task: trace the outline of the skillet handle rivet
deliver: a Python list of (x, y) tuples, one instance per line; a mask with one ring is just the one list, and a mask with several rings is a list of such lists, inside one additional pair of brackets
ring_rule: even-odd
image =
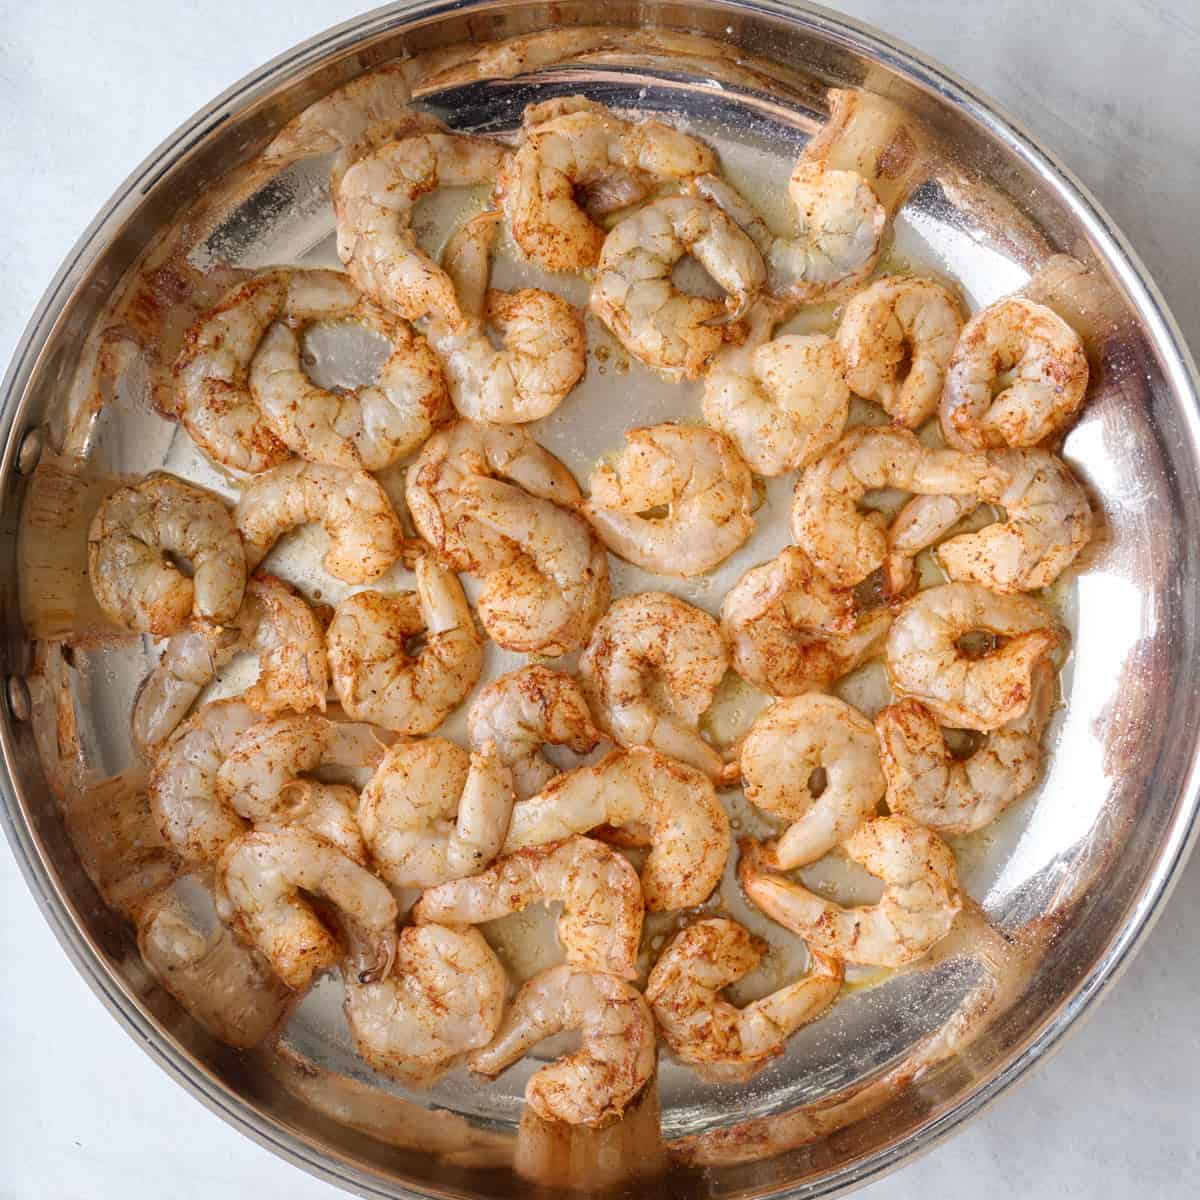
[(44, 436), (41, 428), (35, 428), (28, 431), (24, 436), (19, 447), (16, 458), (16, 466), (20, 475), (29, 476), (34, 472), (40, 460), (44, 445)]
[(9, 677), (6, 686), (6, 694), (9, 708), (12, 718), (19, 722), (24, 722), (29, 719), (31, 712), (31, 702), (28, 687), (24, 679), (15, 675)]

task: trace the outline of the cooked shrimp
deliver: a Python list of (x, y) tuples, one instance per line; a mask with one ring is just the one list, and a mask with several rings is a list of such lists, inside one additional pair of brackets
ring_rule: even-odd
[(497, 856), (505, 837), (514, 800), (510, 773), (492, 743), (469, 755), (457, 745), (441, 738), (427, 738), (393, 745), (361, 793), (358, 821), (380, 872), (396, 887), (426, 887), (481, 872)]
[(964, 327), (948, 369), (940, 409), (942, 430), (949, 444), (965, 448), (1030, 447), (1065, 429), (1084, 401), (1089, 375), (1088, 362), (1078, 334), (1050, 308), (1021, 297), (1009, 297), (981, 311)]
[(852, 591), (833, 587), (798, 546), (786, 547), (775, 559), (749, 570), (727, 594), (722, 606), (721, 631), (731, 651), (732, 666), (744, 680), (774, 695), (789, 696), (822, 689), (882, 652), (892, 617), (886, 609), (876, 609), (858, 616)]
[[(621, 208), (642, 200), (657, 181), (680, 179), (715, 169), (715, 155), (699, 141), (659, 121), (629, 121), (581, 95), (561, 98), (526, 107), (519, 150), (503, 165), (496, 188), (515, 240), (526, 256), (549, 271), (578, 271), (595, 265), (606, 235), (591, 219), (587, 210)], [(595, 205), (596, 197), (618, 197)]]
[(247, 563), (256, 567), (270, 551), (277, 539), (295, 526), (313, 522), (323, 524), (332, 542), (323, 562), (330, 574), (347, 583), (363, 583), (375, 578), (400, 557), (405, 541), (397, 514), (380, 484), (369, 473), (295, 460), (256, 477), (244, 488), (236, 508), (236, 522), (245, 543)]
[(559, 772), (540, 752), (544, 745), (564, 746), (580, 756), (593, 750), (604, 735), (595, 727), (585, 698), (574, 678), (536, 663), (498, 678), (477, 694), (467, 715), (471, 746), (477, 750), (493, 741), (501, 760), (512, 772), (516, 798), (521, 801), (539, 792)]
[(384, 883), (329, 843), (311, 833), (296, 828), (246, 833), (228, 845), (216, 867), (218, 912), (264, 954), (282, 981), (293, 990), (304, 990), (317, 972), (336, 963), (341, 956), (337, 940), (319, 919), (301, 891), (324, 897), (340, 911), (354, 956), (354, 969), (363, 983), (387, 976), (396, 949), (397, 902)]
[[(740, 317), (750, 307), (763, 285), (765, 274), (761, 255), (745, 233), (718, 208), (700, 199), (675, 195), (655, 201), (620, 221), (605, 239), (591, 292), (590, 307), (632, 355), (670, 380), (698, 379), (727, 336), (720, 320)], [(690, 253), (727, 294), (724, 301), (682, 293), (670, 277), (676, 263)]]
[(706, 775), (649, 749), (636, 748), (612, 753), (594, 765), (578, 768), (558, 776), (539, 794), (515, 805), (502, 853), (506, 855), (528, 846), (537, 846), (604, 826), (622, 827), (639, 844), (649, 844), (650, 851), (640, 875), (647, 909), (654, 911), (690, 907), (705, 900), (720, 880), (729, 851), (729, 819)]
[(482, 936), (475, 930), (426, 925), (405, 928), (400, 932), (391, 974), (374, 982), (346, 981), (345, 1013), (360, 1056), (375, 1070), (410, 1083), (428, 1084), (460, 1055), (487, 1045), (501, 1026), (507, 981), (503, 967)]
[(819, 569), (837, 587), (853, 586), (871, 574), (888, 557), (887, 518), (882, 512), (862, 512), (859, 505), (869, 490), (891, 488), (923, 494), (975, 494), (993, 471), (984, 455), (925, 448), (910, 431), (897, 427), (861, 427), (851, 430), (822, 460), (807, 469), (796, 484), (792, 516), (794, 537)]
[[(178, 631), (192, 614), (218, 622), (232, 621), (241, 603), (246, 579), (246, 562), (234, 520), (221, 500), (203, 489), (165, 473), (153, 473), (134, 486), (118, 488), (101, 503), (88, 532), (88, 573), (96, 600), (108, 616), (126, 628), (164, 637)], [(175, 565), (175, 558), (187, 560), (192, 569), (191, 578)]]
[(339, 257), (358, 286), (379, 305), (411, 320), (431, 314), (457, 327), (464, 319), (450, 278), (421, 250), (411, 227), (413, 207), (420, 196), (440, 188), (490, 184), (508, 155), (503, 146), (483, 138), (444, 133), (429, 132), (386, 143), (358, 160), (335, 182), (334, 200)]
[(563, 964), (546, 970), (526, 983), (514, 998), (492, 1043), (471, 1056), (469, 1064), (473, 1071), (493, 1077), (545, 1039), (566, 1030), (580, 1030), (582, 1048), (533, 1073), (526, 1087), (526, 1101), (542, 1119), (597, 1127), (618, 1118), (655, 1072), (656, 1046), (653, 1019), (644, 998), (633, 986), (616, 977)]
[[(810, 694), (777, 701), (756, 719), (742, 744), (740, 759), (745, 796), (763, 810), (792, 822), (785, 832), (765, 849), (765, 858), (780, 870), (790, 870), (824, 856), (875, 813), (886, 788), (876, 730), (858, 710), (834, 696)], [(813, 777), (818, 770), (824, 777), (823, 789), (815, 792)]]
[(884, 881), (885, 892), (877, 904), (847, 909), (772, 871), (753, 842), (743, 842), (738, 876), (748, 898), (768, 916), (805, 939), (814, 949), (849, 962), (888, 967), (902, 966), (921, 957), (948, 933), (962, 905), (954, 854), (937, 834), (905, 816), (892, 815), (865, 822), (841, 845), (847, 857)]
[(726, 769), (722, 755), (702, 737), (697, 727), (730, 663), (717, 621), (708, 614), (666, 593), (648, 592), (618, 598), (597, 625), (578, 665), (585, 694), (602, 728), (621, 746), (648, 746), (719, 779)]
[(854, 393), (879, 403), (898, 423), (916, 429), (936, 413), (946, 371), (963, 325), (959, 303), (951, 293), (932, 280), (902, 275), (879, 279), (850, 299), (845, 308), (836, 337), (845, 357), (847, 383)]
[[(332, 681), (342, 706), (351, 717), (409, 735), (431, 732), (459, 704), (478, 680), (483, 665), (483, 646), (458, 577), (437, 565), (431, 555), (421, 555), (415, 565), (417, 591), (388, 595), (372, 590), (354, 594), (339, 602), (326, 635)], [(423, 634), (426, 644), (414, 655), (408, 651), (413, 639)]]
[[(626, 445), (616, 460), (596, 466), (589, 480), (590, 498), (582, 510), (609, 549), (646, 570), (687, 578), (711, 570), (743, 544), (753, 532), (754, 489), (751, 473), (729, 440), (721, 433), (703, 427), (666, 424), (626, 431)], [(644, 515), (659, 506), (667, 510), (662, 517)]]
[(836, 341), (821, 335), (792, 335), (770, 338), (778, 316), (776, 307), (760, 302), (750, 311), (748, 336), (741, 346), (728, 346), (719, 351), (705, 378), (704, 411), (705, 422), (731, 439), (749, 466), (759, 474), (771, 478), (805, 466), (822, 456), (842, 435), (849, 410), (849, 394), (842, 356)]
[(914, 558), (922, 549), (933, 544), (947, 533), (963, 518), (977, 509), (979, 502), (978, 495), (920, 495), (912, 498), (895, 516), (887, 534), (887, 556), (884, 566), (884, 576), (887, 593), (893, 598), (901, 596), (909, 590), (914, 578)]
[(521, 911), (533, 903), (562, 903), (563, 909), (558, 924), (559, 939), (569, 964), (630, 979), (637, 978), (636, 965), (644, 911), (643, 898), (636, 871), (620, 853), (598, 841), (576, 836), (549, 845), (525, 848), (494, 862), (491, 867), (474, 877), (447, 882), (426, 890), (411, 914), (415, 923), (478, 924)]
[[(899, 610), (888, 638), (887, 655), (889, 680), (898, 697), (911, 697), (924, 703), (942, 724), (989, 733), (1017, 718), (1028, 708), (1033, 690), (1031, 675), (1035, 665), (1060, 645), (1066, 635), (1047, 609), (1028, 596), (1000, 596), (972, 583), (954, 583), (922, 591)], [(982, 630), (1008, 640), (983, 657), (968, 657), (957, 645), (966, 634)]]
[(839, 959), (810, 950), (811, 967), (803, 977), (740, 1009), (721, 998), (720, 992), (756, 968), (768, 947), (736, 922), (725, 918), (708, 918), (685, 927), (667, 945), (650, 974), (645, 993), (658, 1026), (676, 1056), (710, 1078), (746, 1080), (781, 1053), (789, 1034), (822, 1015), (839, 993), (845, 972)]
[(364, 840), (356, 816), (358, 793), (352, 786), (338, 784), (330, 784), (308, 779), (295, 779), (285, 784), (276, 798), (271, 814), (254, 822), (255, 829), (261, 831), (291, 828), (303, 829), (331, 844), (356, 863), (366, 865), (368, 857)]

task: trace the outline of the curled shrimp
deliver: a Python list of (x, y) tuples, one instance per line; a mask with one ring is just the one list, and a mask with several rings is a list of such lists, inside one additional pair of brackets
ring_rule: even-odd
[(778, 316), (775, 307), (761, 302), (750, 311), (748, 337), (740, 344), (720, 349), (705, 377), (703, 408), (705, 421), (731, 439), (749, 466), (759, 475), (774, 477), (802, 467), (816, 460), (842, 436), (848, 414), (850, 391), (838, 342), (821, 335), (788, 335), (770, 338)]
[(365, 471), (333, 467), (294, 460), (255, 477), (244, 489), (236, 507), (236, 521), (243, 538), (247, 562), (255, 567), (264, 559), (280, 536), (296, 526), (313, 522), (322, 524), (330, 536), (330, 546), (323, 563), (331, 575), (348, 583), (365, 583), (377, 577), (399, 558), (404, 548), (404, 535), (393, 505), (376, 479)]
[[(1033, 691), (1031, 676), (1035, 666), (1059, 646), (1065, 634), (1046, 608), (1030, 597), (1015, 595), (1001, 596), (973, 583), (952, 583), (922, 591), (904, 604), (895, 618), (887, 643), (888, 676), (895, 695), (919, 700), (945, 725), (987, 733), (1019, 717), (1028, 707)], [(958, 644), (967, 633), (983, 631), (1008, 640), (983, 657), (967, 657)]]
[(730, 663), (717, 621), (708, 614), (666, 593), (648, 592), (618, 598), (597, 625), (578, 665), (584, 692), (602, 728), (622, 747), (647, 746), (720, 780), (727, 768), (721, 754), (699, 733), (698, 722), (710, 705)]
[[(326, 635), (332, 684), (345, 711), (355, 720), (367, 721), (406, 735), (429, 733), (459, 704), (478, 680), (483, 666), (483, 646), (458, 577), (437, 565), (431, 555), (421, 555), (415, 565), (417, 591), (388, 595), (375, 591), (358, 592), (339, 602)], [(415, 655), (408, 652), (413, 639), (424, 634), (425, 644)]]
[(782, 1051), (787, 1038), (800, 1027), (816, 1019), (833, 1003), (842, 985), (845, 970), (838, 959), (810, 950), (810, 970), (801, 978), (740, 1009), (721, 998), (721, 991), (756, 968), (768, 947), (734, 920), (710, 918), (694, 922), (678, 933), (665, 948), (651, 972), (645, 994), (660, 1029), (677, 1058), (697, 1068), (705, 1078), (747, 1080)]
[(589, 970), (601, 971), (628, 979), (636, 978), (644, 905), (636, 871), (620, 853), (599, 841), (577, 836), (543, 846), (524, 848), (498, 860), (477, 876), (446, 882), (426, 890), (411, 915), (415, 923), (478, 924), (521, 911), (533, 903), (562, 903), (557, 933), (568, 963)]
[[(191, 614), (217, 622), (231, 621), (241, 606), (246, 579), (246, 561), (235, 523), (223, 501), (203, 489), (165, 473), (153, 473), (134, 486), (118, 488), (101, 503), (88, 532), (88, 572), (95, 598), (106, 614), (125, 628), (164, 637), (179, 630)], [(175, 565), (174, 558), (188, 560), (192, 569), (191, 578)]]
[[(655, 201), (620, 221), (605, 238), (590, 296), (590, 307), (632, 355), (670, 380), (697, 379), (727, 337), (720, 320), (741, 317), (761, 290), (765, 275), (762, 259), (756, 247), (735, 223), (713, 205), (694, 197), (674, 196)], [(677, 262), (690, 253), (727, 294), (724, 301), (682, 293), (672, 281), (671, 274)]]
[(427, 887), (483, 871), (496, 856), (505, 838), (514, 799), (510, 774), (491, 743), (470, 755), (455, 744), (441, 738), (429, 738), (394, 744), (362, 791), (357, 819), (380, 872), (396, 887)]
[(965, 448), (1032, 447), (1065, 428), (1082, 405), (1090, 376), (1087, 360), (1079, 335), (1050, 308), (1021, 297), (1009, 297), (981, 311), (964, 327), (947, 372), (940, 410), (942, 430), (949, 444)]
[[(854, 707), (831, 695), (810, 694), (777, 701), (756, 719), (742, 744), (740, 759), (745, 796), (759, 807), (792, 823), (781, 836), (765, 848), (764, 859), (782, 871), (816, 861), (842, 842), (865, 820), (874, 815), (886, 789), (878, 738), (872, 724)], [(816, 792), (812, 778), (819, 770), (824, 776), (823, 788)]]
[(899, 967), (920, 958), (947, 935), (962, 905), (954, 854), (937, 834), (905, 816), (893, 815), (864, 822), (840, 847), (847, 857), (884, 882), (883, 897), (874, 905), (848, 908), (817, 895), (800, 884), (772, 871), (753, 842), (743, 842), (738, 877), (748, 898), (768, 916), (805, 939), (814, 949), (849, 962), (887, 967)]
[(346, 980), (344, 1011), (359, 1054), (374, 1070), (412, 1084), (428, 1084), (462, 1055), (487, 1045), (496, 1033), (502, 1018), (507, 981), (502, 965), (478, 931), (429, 925), (401, 929), (390, 975), (368, 983)]
[(834, 587), (818, 570), (802, 549), (791, 545), (769, 562), (750, 569), (726, 595), (721, 612), (721, 631), (730, 650), (733, 669), (746, 681), (776, 696), (791, 696), (824, 688), (883, 651), (892, 616), (886, 609), (875, 609), (857, 616), (852, 590)]
[(1031, 701), (1025, 711), (987, 736), (986, 741), (965, 760), (956, 760), (946, 745), (937, 721), (925, 706), (911, 698), (887, 707), (875, 718), (887, 786), (887, 801), (890, 811), (902, 813), (945, 836), (968, 834), (986, 826), (1035, 785), (1042, 757), (1041, 738), (1050, 715), (1054, 696), (1054, 678), (1051, 666), (1042, 661), (1033, 668)]
[(575, 678), (536, 663), (496, 679), (475, 696), (468, 713), (468, 729), (472, 747), (477, 750), (493, 741), (502, 762), (511, 770), (517, 800), (526, 799), (544, 788), (559, 771), (540, 752), (544, 745), (564, 746), (580, 756), (594, 749), (604, 736), (595, 726), (585, 698)]
[(614, 976), (565, 965), (555, 966), (531, 979), (519, 990), (491, 1044), (470, 1056), (469, 1065), (476, 1072), (493, 1077), (545, 1039), (563, 1031), (579, 1029), (583, 1046), (533, 1074), (526, 1087), (526, 1102), (545, 1120), (600, 1127), (617, 1118), (652, 1076), (657, 1059), (653, 1019), (644, 998), (632, 985)]
[(894, 420), (914, 430), (936, 413), (946, 373), (963, 325), (959, 304), (952, 294), (932, 280), (903, 276), (893, 276), (877, 280), (848, 300), (836, 335), (845, 359), (847, 384), (856, 394), (879, 403)]
[(515, 241), (526, 256), (549, 271), (578, 271), (595, 265), (606, 235), (591, 219), (598, 211), (624, 207), (642, 200), (657, 181), (680, 179), (714, 169), (716, 159), (706, 146), (684, 133), (654, 120), (630, 121), (579, 95), (526, 107), (519, 149), (502, 167), (496, 187)]
[(322, 923), (301, 891), (324, 897), (339, 910), (353, 954), (353, 968), (364, 982), (386, 976), (395, 953), (397, 902), (383, 882), (326, 841), (299, 828), (246, 833), (228, 845), (216, 868), (218, 912), (265, 956), (281, 980), (294, 991), (304, 990), (317, 972), (336, 963), (342, 955), (336, 938)]
[(605, 826), (621, 827), (637, 843), (651, 846), (640, 876), (646, 908), (653, 911), (690, 907), (707, 899), (721, 878), (730, 848), (729, 818), (706, 775), (644, 747), (612, 753), (594, 765), (578, 768), (558, 776), (539, 794), (514, 806), (502, 854), (559, 840)]

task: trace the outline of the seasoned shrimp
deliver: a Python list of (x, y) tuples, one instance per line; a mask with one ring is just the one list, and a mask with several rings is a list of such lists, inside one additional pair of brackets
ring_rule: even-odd
[[(460, 703), (480, 677), (483, 661), (482, 642), (458, 577), (437, 565), (431, 555), (420, 555), (415, 565), (417, 591), (386, 595), (372, 590), (353, 594), (339, 603), (326, 635), (332, 682), (343, 708), (351, 717), (409, 735), (431, 732)], [(414, 655), (408, 651), (413, 639), (424, 634), (426, 644)]]
[[(746, 797), (765, 811), (792, 822), (785, 832), (765, 849), (765, 859), (782, 871), (816, 861), (842, 842), (864, 821), (874, 815), (886, 789), (878, 737), (870, 722), (852, 706), (833, 696), (810, 694), (777, 701), (756, 719), (741, 746), (741, 769)], [(816, 792), (812, 778), (818, 770), (824, 777), (823, 789)]]
[(584, 692), (602, 728), (621, 746), (648, 746), (719, 779), (727, 768), (721, 754), (703, 738), (697, 727), (730, 663), (717, 621), (708, 614), (666, 593), (649, 592), (618, 598), (597, 625), (578, 665)]
[(478, 692), (467, 715), (471, 745), (476, 751), (492, 741), (501, 759), (512, 773), (516, 799), (524, 800), (540, 791), (559, 772), (540, 752), (544, 745), (565, 746), (578, 755), (589, 753), (602, 739), (577, 681), (572, 677), (536, 663), (500, 677)]
[(481, 872), (497, 855), (505, 838), (514, 799), (510, 772), (491, 743), (470, 755), (455, 744), (439, 737), (394, 744), (362, 791), (358, 813), (359, 824), (380, 872), (396, 887), (426, 887)]
[[(1028, 596), (1001, 596), (972, 583), (954, 583), (922, 591), (899, 610), (887, 641), (888, 678), (897, 697), (910, 697), (923, 702), (944, 725), (989, 733), (1017, 718), (1028, 708), (1033, 690), (1031, 675), (1035, 665), (1058, 647), (1066, 635), (1046, 608)], [(985, 631), (1008, 640), (983, 657), (968, 657), (957, 644), (968, 632)]]
[(753, 842), (743, 842), (738, 875), (747, 897), (768, 916), (805, 939), (814, 949), (849, 962), (895, 968), (919, 959), (948, 933), (962, 905), (954, 854), (937, 834), (905, 816), (892, 815), (865, 822), (841, 845), (847, 857), (884, 881), (885, 892), (877, 904), (847, 909), (772, 871)]
[(471, 1070), (493, 1077), (545, 1039), (566, 1030), (580, 1030), (582, 1048), (533, 1073), (526, 1087), (526, 1101), (545, 1120), (600, 1127), (618, 1118), (652, 1076), (656, 1065), (656, 1043), (653, 1019), (644, 998), (632, 985), (612, 975), (589, 971), (563, 964), (543, 972), (524, 984), (511, 1004), (492, 1043), (469, 1058)]
[[(766, 275), (760, 253), (744, 232), (717, 207), (694, 197), (674, 196), (655, 201), (620, 221), (605, 238), (590, 297), (590, 307), (632, 355), (670, 380), (698, 379), (727, 336), (721, 319), (736, 319), (746, 312), (760, 291)], [(677, 262), (690, 253), (727, 294), (724, 301), (682, 293), (672, 281), (671, 274)]]
[(508, 155), (504, 147), (481, 137), (429, 132), (386, 143), (357, 160), (335, 183), (334, 199), (339, 257), (358, 286), (379, 305), (411, 320), (431, 314), (456, 327), (464, 320), (451, 279), (420, 249), (411, 226), (413, 207), (420, 196), (440, 188), (490, 184)]
[(342, 956), (335, 936), (324, 926), (301, 891), (322, 896), (340, 911), (353, 958), (353, 969), (364, 983), (387, 976), (396, 947), (397, 902), (385, 884), (369, 871), (314, 834), (294, 828), (246, 833), (228, 845), (216, 867), (218, 912), (265, 956), (283, 982), (295, 991), (304, 990), (317, 972), (335, 963)]
[(883, 651), (892, 616), (886, 609), (876, 609), (858, 616), (852, 591), (831, 585), (799, 546), (786, 547), (775, 559), (747, 571), (724, 598), (721, 615), (722, 634), (731, 651), (732, 666), (744, 680), (777, 696), (791, 696), (822, 689)]
[(893, 598), (903, 596), (913, 583), (915, 567), (914, 558), (920, 551), (948, 533), (960, 520), (978, 508), (978, 495), (922, 495), (913, 497), (895, 516), (887, 533), (887, 556), (884, 566), (884, 577), (887, 594)]
[(562, 903), (563, 909), (558, 924), (559, 939), (568, 964), (632, 979), (637, 977), (636, 961), (642, 929), (644, 903), (636, 871), (621, 854), (603, 843), (577, 836), (543, 846), (525, 848), (500, 859), (478, 876), (446, 882), (425, 891), (412, 913), (413, 922), (475, 925), (521, 911), (533, 903)]
[(640, 876), (647, 909), (654, 911), (691, 907), (707, 898), (721, 878), (730, 845), (729, 818), (706, 775), (644, 747), (612, 753), (594, 765), (578, 768), (558, 776), (539, 794), (515, 805), (502, 853), (507, 855), (528, 846), (537, 846), (604, 826), (622, 827), (637, 843), (651, 846)]
[(766, 944), (732, 919), (710, 918), (695, 922), (679, 932), (665, 948), (649, 976), (645, 994), (660, 1030), (680, 1061), (696, 1066), (706, 1078), (747, 1080), (781, 1052), (789, 1034), (820, 1016), (833, 1003), (841, 988), (845, 970), (838, 959), (810, 950), (811, 969), (801, 978), (740, 1009), (721, 998), (720, 992), (756, 968), (766, 950)]
[[(222, 501), (203, 489), (165, 473), (153, 473), (134, 486), (118, 488), (101, 503), (88, 532), (88, 573), (96, 600), (107, 615), (126, 628), (164, 637), (178, 631), (192, 614), (218, 622), (232, 621), (241, 604), (246, 580), (246, 560), (233, 518)], [(175, 565), (175, 558), (188, 560), (192, 568), (191, 578)]]
[[(753, 532), (754, 489), (750, 471), (728, 439), (717, 431), (695, 426), (667, 424), (626, 431), (626, 445), (616, 460), (596, 466), (589, 480), (590, 497), (583, 511), (609, 549), (646, 570), (689, 578), (711, 570), (743, 544)], [(667, 512), (661, 517), (645, 515), (648, 510), (664, 507)]]
[(1054, 675), (1050, 665), (1042, 661), (1033, 668), (1031, 701), (1024, 712), (989, 735), (986, 740), (966, 761), (956, 760), (947, 748), (937, 721), (923, 704), (909, 698), (884, 709), (876, 719), (887, 786), (888, 809), (904, 814), (945, 836), (968, 834), (984, 827), (1031, 789), (1037, 779), (1042, 755), (1041, 740), (1054, 700)]
[(845, 359), (847, 383), (855, 393), (880, 404), (900, 424), (914, 430), (936, 413), (946, 372), (963, 325), (960, 306), (952, 294), (932, 280), (902, 275), (879, 279), (850, 299), (845, 308), (837, 335)]
[(1089, 375), (1088, 362), (1078, 334), (1050, 308), (1021, 297), (1011, 297), (983, 309), (964, 327), (947, 372), (940, 410), (942, 429), (948, 443), (965, 449), (1035, 446), (1067, 426), (1084, 401)]
[(236, 507), (236, 522), (244, 540), (247, 563), (256, 567), (270, 551), (277, 539), (295, 526), (313, 522), (321, 523), (329, 534), (331, 544), (323, 563), (330, 574), (347, 583), (364, 583), (377, 577), (399, 558), (404, 548), (404, 536), (397, 514), (380, 484), (369, 473), (294, 460), (254, 478), (244, 489)]
[(503, 967), (482, 936), (474, 929), (454, 929), (430, 925), (401, 929), (390, 975), (373, 982), (346, 981), (345, 1013), (360, 1056), (377, 1071), (412, 1084), (428, 1084), (459, 1056), (487, 1045), (501, 1026), (507, 981)]
[(731, 439), (749, 466), (757, 473), (771, 478), (813, 463), (841, 437), (848, 416), (850, 391), (847, 385), (842, 355), (836, 341), (821, 335), (789, 335), (770, 338), (779, 315), (776, 307), (760, 301), (750, 312), (748, 336), (742, 345), (721, 348), (705, 378), (704, 420)]
[(656, 181), (681, 179), (716, 168), (713, 152), (697, 140), (656, 120), (631, 121), (618, 117), (605, 107), (578, 95), (526, 107), (519, 149), (502, 167), (496, 188), (516, 242), (526, 256), (549, 271), (578, 271), (595, 265), (606, 235), (586, 210), (623, 208), (643, 199)]
[(910, 431), (897, 427), (861, 427), (851, 430), (822, 460), (807, 469), (796, 484), (792, 516), (794, 537), (819, 569), (835, 586), (846, 587), (859, 583), (885, 562), (888, 555), (887, 518), (882, 512), (862, 512), (859, 505), (868, 491), (889, 487), (922, 494), (975, 494), (994, 471), (984, 455), (925, 448)]

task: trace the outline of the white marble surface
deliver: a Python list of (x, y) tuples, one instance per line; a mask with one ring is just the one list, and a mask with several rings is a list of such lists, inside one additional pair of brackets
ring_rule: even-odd
[[(0, 0), (0, 263), (0, 361), (6, 361), (30, 311), (69, 246), (124, 175), (167, 133), (220, 90), (273, 55), (356, 11), (346, 0), (38, 0)], [(1195, 282), (1200, 276), (1200, 160), (1196, 112), (1200, 94), (1200, 10), (1192, 0), (923, 0), (845, 0), (839, 7), (920, 47), (997, 97), (1063, 156), (1116, 217), (1157, 278), (1194, 344), (1200, 344)], [(294, 1200), (331, 1200), (340, 1193), (278, 1160), (229, 1128), (173, 1083), (127, 1038), (76, 974), (46, 927), (12, 862), (0, 850), (0, 1046), (0, 1200), (197, 1200), (201, 1197), (287, 1194)], [(1200, 921), (1200, 861), (1194, 861), (1139, 959), (1083, 1028), (1029, 1080), (948, 1143), (863, 1193), (873, 1200), (965, 1194), (976, 1200), (1192, 1196), (1200, 1160), (1200, 1028), (1195, 1017), (1200, 971), (1194, 932)]]

